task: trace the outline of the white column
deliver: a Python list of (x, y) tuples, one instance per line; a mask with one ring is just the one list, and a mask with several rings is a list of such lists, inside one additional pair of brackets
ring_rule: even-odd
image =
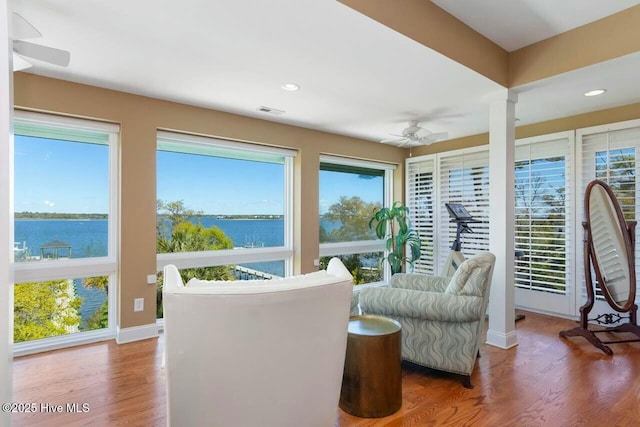
[[(12, 402), (13, 318), (13, 275), (10, 260), (13, 256), (12, 197), (12, 191), (11, 180), (13, 143), (12, 130), (13, 94), (12, 73), (12, 42), (10, 38), (10, 31), (11, 7), (10, 2), (0, 2), (0, 38), (4, 41), (0, 50), (0, 403)], [(11, 413), (0, 411), (0, 425), (8, 427), (11, 423)]]
[(496, 260), (490, 292), (489, 327), (487, 334), (487, 344), (506, 349), (517, 345), (517, 337), (515, 326), (514, 252), (515, 248), (514, 235), (514, 207), (515, 199), (514, 176), (515, 128), (515, 105), (518, 96), (510, 90), (506, 89), (490, 103), (490, 127), (489, 144), (490, 160), (489, 164), (490, 174), (490, 195), (489, 200), (490, 210), (490, 251), (495, 254)]

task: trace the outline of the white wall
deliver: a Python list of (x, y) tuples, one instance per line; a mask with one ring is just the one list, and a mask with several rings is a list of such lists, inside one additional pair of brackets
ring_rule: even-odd
[[(13, 308), (13, 280), (11, 270), (10, 259), (13, 255), (12, 228), (11, 224), (12, 200), (10, 190), (12, 146), (13, 142), (11, 127), (12, 123), (13, 97), (11, 61), (12, 45), (9, 35), (11, 3), (2, 1), (0, 5), (0, 38), (6, 41), (0, 46), (0, 403), (12, 402), (12, 352), (13, 330), (12, 324)], [(11, 424), (11, 414), (0, 410), (0, 425), (7, 426)]]

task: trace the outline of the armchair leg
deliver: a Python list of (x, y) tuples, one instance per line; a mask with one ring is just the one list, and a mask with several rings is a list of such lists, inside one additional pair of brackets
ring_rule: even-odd
[(474, 387), (471, 382), (470, 377), (470, 375), (463, 375), (462, 378), (462, 383), (465, 388), (469, 389), (473, 389)]

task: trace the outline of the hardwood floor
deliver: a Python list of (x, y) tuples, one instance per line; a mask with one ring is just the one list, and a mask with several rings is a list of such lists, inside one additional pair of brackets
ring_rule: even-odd
[[(576, 322), (527, 312), (526, 319), (516, 323), (519, 345), (507, 351), (484, 345), (472, 379), (475, 389), (465, 389), (456, 377), (403, 363), (403, 405), (397, 413), (381, 419), (356, 418), (338, 409), (336, 427), (407, 426), (637, 426), (640, 418), (640, 343), (612, 344), (614, 356), (607, 356), (582, 338), (560, 339), (557, 332), (576, 326)], [(82, 411), (82, 404), (87, 403), (90, 411), (75, 413), (14, 413), (13, 426), (165, 426), (165, 403), (164, 378), (160, 365), (163, 342), (161, 338), (117, 346), (113, 341), (18, 358), (14, 362), (14, 402), (34, 402), (40, 411), (42, 404), (63, 405), (79, 403), (78, 410)], [(299, 427), (305, 427), (305, 420), (300, 420)]]

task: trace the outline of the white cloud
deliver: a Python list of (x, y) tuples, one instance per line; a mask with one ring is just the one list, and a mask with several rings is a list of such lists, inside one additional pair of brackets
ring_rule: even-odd
[(55, 206), (55, 202), (47, 200), (45, 200), (44, 203), (46, 206), (51, 207)]

